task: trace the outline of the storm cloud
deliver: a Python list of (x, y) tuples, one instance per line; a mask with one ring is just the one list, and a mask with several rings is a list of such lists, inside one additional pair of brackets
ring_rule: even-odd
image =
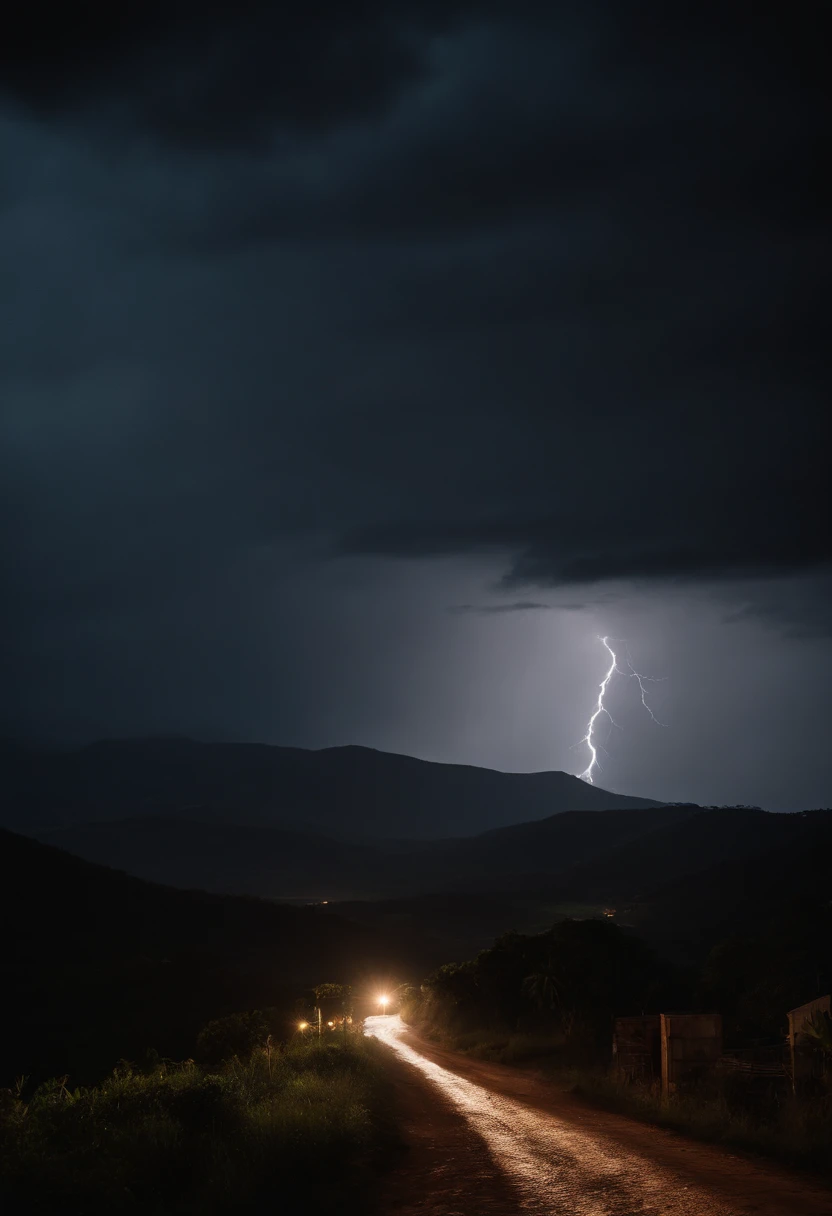
[[(165, 730), (315, 744), (356, 741), (510, 767), (569, 767), (597, 631), (623, 626), (657, 667), (677, 666), (674, 688), (692, 687), (705, 644), (724, 668), (728, 655), (779, 654), (776, 677), (797, 725), (815, 720), (822, 704), (797, 672), (828, 670), (828, 526), (823, 411), (827, 380), (823, 286), (829, 277), (828, 202), (819, 174), (825, 72), (809, 6), (695, 5), (428, 3), (178, 4), (21, 8), (0, 50), (0, 253), (6, 273), (0, 308), (4, 594), (1, 620), (10, 655), (2, 711), (8, 730), (60, 737)], [(788, 731), (748, 797), (727, 753), (701, 788), (688, 779), (692, 753), (662, 741), (671, 762), (658, 778), (652, 741), (608, 779), (669, 796), (788, 802), (795, 746)], [(573, 649), (556, 715), (540, 688), (521, 709), (533, 647)], [(435, 706), (456, 704), (439, 673), (448, 669), (459, 686), (492, 688), (487, 724), (464, 697), (445, 720)], [(812, 759), (800, 798), (819, 799), (829, 772)], [(682, 655), (700, 620), (709, 626), (691, 654)]]

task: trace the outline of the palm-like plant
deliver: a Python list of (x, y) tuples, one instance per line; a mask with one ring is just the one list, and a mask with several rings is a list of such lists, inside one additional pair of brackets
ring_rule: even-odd
[(814, 1045), (823, 1055), (827, 1060), (832, 1059), (832, 1016), (827, 1012), (818, 1009), (802, 1027), (802, 1033), (812, 1040)]
[(539, 1009), (549, 1012), (556, 1013), (565, 1034), (569, 1035), (573, 1029), (575, 1018), (575, 1009), (567, 1006), (565, 997), (568, 985), (562, 968), (550, 954), (545, 964), (536, 971), (525, 978), (523, 982), (523, 991), (527, 998)]

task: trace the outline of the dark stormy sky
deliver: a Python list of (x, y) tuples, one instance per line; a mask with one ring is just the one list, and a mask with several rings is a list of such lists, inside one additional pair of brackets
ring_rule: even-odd
[(662, 727), (653, 725), (624, 677), (611, 690), (617, 719), (601, 782), (624, 793), (789, 808), (830, 804), (829, 691), (832, 669), (823, 405), (829, 200), (821, 185), (827, 55), (812, 4), (402, 1), (309, 0), (298, 6), (243, 0), (22, 6), (0, 45), (0, 336), (4, 675), (0, 715), (5, 731), (65, 740), (161, 731), (316, 746), (350, 742), (505, 769), (583, 768), (582, 731), (606, 663), (599, 632), (627, 639), (637, 667), (664, 680), (650, 688)]

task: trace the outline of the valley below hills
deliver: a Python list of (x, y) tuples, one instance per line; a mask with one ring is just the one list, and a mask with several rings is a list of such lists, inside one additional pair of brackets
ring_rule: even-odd
[(832, 852), (832, 811), (774, 814), (755, 808), (664, 804), (610, 793), (564, 773), (508, 774), (347, 747), (319, 751), (177, 740), (108, 741), (72, 751), (47, 753), (8, 746), (0, 753), (5, 789), (4, 824), (88, 862), (166, 887), (303, 905), (314, 904), (375, 932), (394, 935), (405, 950), (432, 964), (473, 953), (505, 930), (540, 931), (562, 917), (608, 916), (678, 957), (695, 955), (752, 913), (757, 875), (769, 875), (772, 894), (825, 889)]
[(780, 815), (745, 807), (697, 808), (671, 806), (632, 811), (570, 812), (469, 837), (435, 841), (349, 842), (267, 828), (151, 818), (58, 829), (44, 835), (47, 842), (94, 862), (169, 886), (313, 905), (394, 937), (407, 954), (419, 954), (436, 963), (477, 952), (503, 931), (538, 932), (565, 917), (605, 916), (653, 941), (664, 954), (694, 959), (741, 924), (754, 925), (763, 899), (769, 911), (779, 898), (822, 897), (832, 881), (832, 810)]

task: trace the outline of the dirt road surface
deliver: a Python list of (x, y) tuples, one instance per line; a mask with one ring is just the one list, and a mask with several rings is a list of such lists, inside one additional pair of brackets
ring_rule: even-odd
[(406, 1027), (397, 1015), (367, 1018), (364, 1032), (388, 1045), (408, 1150), (405, 1160), (387, 1181), (380, 1209), (387, 1216), (654, 1216), (832, 1216), (832, 1190), (770, 1164), (740, 1156), (616, 1114), (595, 1110), (560, 1092), (532, 1073), (471, 1059), (432, 1045)]

